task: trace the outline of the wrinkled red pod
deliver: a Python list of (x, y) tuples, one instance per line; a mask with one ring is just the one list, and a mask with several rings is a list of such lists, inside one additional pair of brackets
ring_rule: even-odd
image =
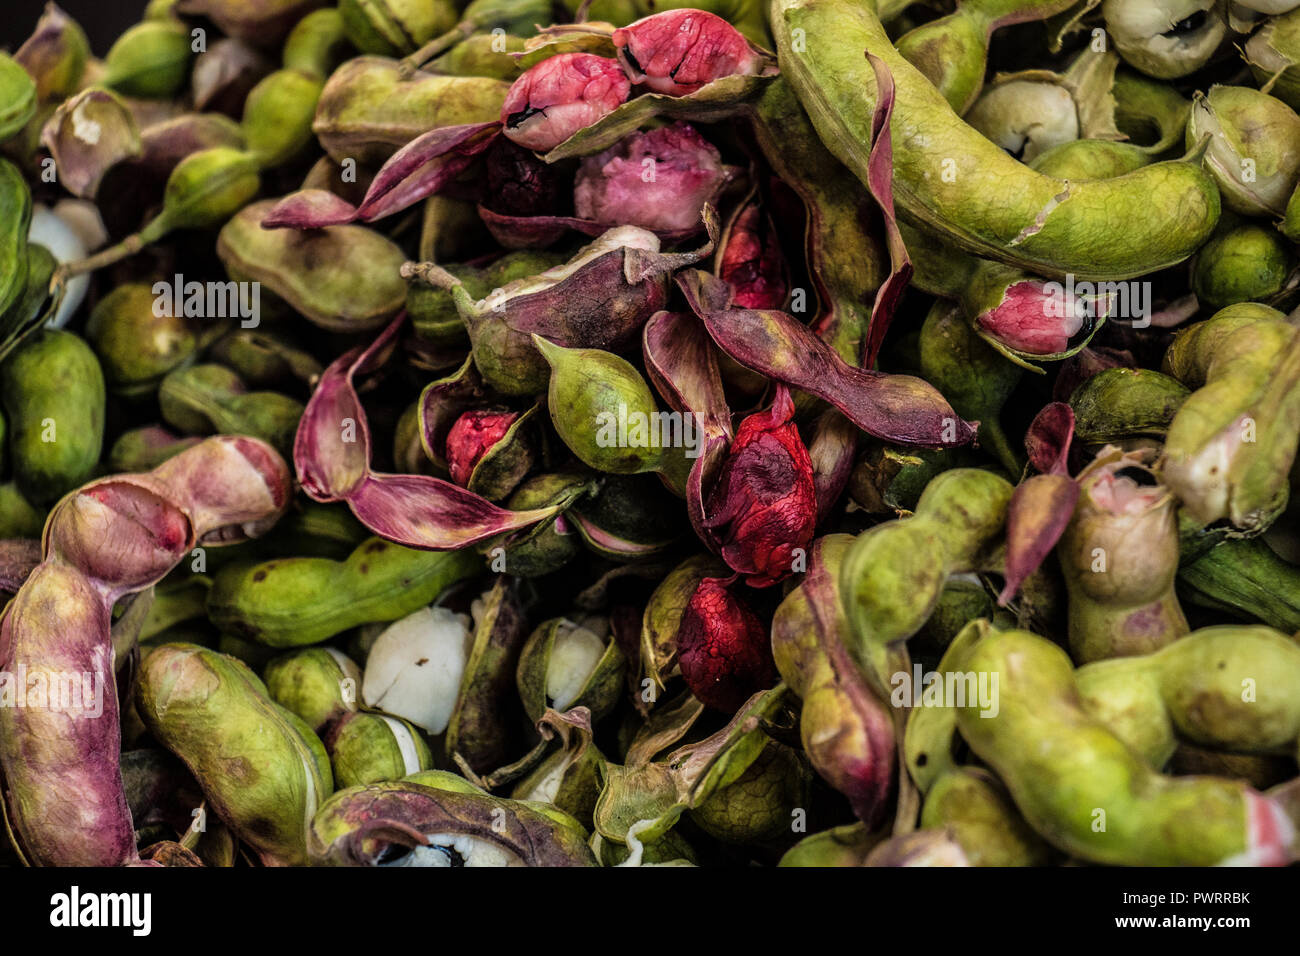
[(787, 388), (778, 384), (772, 409), (749, 416), (741, 424), (707, 502), (705, 526), (714, 533), (724, 560), (734, 570), (747, 576), (747, 583), (757, 588), (772, 585), (791, 574), (800, 551), (806, 557), (818, 515), (812, 461), (793, 421), (794, 403)]
[(775, 684), (777, 675), (766, 628), (753, 611), (727, 589), (727, 579), (705, 578), (698, 585), (682, 616), (678, 634), (679, 664), (683, 678), (694, 695), (707, 706), (733, 714), (754, 694)]
[(507, 93), (501, 113), (504, 134), (518, 145), (540, 152), (551, 149), (612, 111), (627, 99), (632, 85), (615, 60), (586, 53), (570, 53), (548, 58), (531, 68), (516, 80)]
[(732, 304), (738, 307), (749, 309), (778, 309), (784, 306), (789, 291), (788, 268), (773, 222), (758, 202), (751, 201), (745, 205), (733, 219), (722, 242), (718, 276), (730, 284), (733, 290)]
[(719, 16), (696, 9), (684, 8), (652, 15), (615, 31), (612, 36), (619, 60), (633, 83), (645, 85), (656, 92), (677, 96), (693, 93), (708, 83), (722, 77), (739, 74), (751, 75), (762, 73), (765, 58), (731, 24)]
[(701, 211), (706, 204), (717, 205), (719, 195), (732, 177), (733, 170), (722, 163), (720, 152), (688, 123), (681, 122), (646, 132), (633, 133), (609, 149), (584, 160), (575, 178), (574, 206), (577, 217), (609, 225), (633, 225), (661, 233), (702, 229)]

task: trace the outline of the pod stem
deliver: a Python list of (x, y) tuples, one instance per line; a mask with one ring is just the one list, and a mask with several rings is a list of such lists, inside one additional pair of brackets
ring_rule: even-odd
[(161, 238), (170, 231), (170, 226), (165, 220), (165, 213), (161, 213), (149, 222), (138, 232), (127, 237), (116, 244), (84, 258), (61, 265), (56, 272), (56, 281), (63, 281), (79, 275), (95, 271), (137, 254), (147, 246)]
[(462, 21), (450, 30), (431, 40), (422, 47), (399, 61), (398, 71), (401, 79), (408, 80), (422, 67), (428, 62), (451, 47), (466, 39), (478, 29), (478, 24), (473, 20), (466, 19)]

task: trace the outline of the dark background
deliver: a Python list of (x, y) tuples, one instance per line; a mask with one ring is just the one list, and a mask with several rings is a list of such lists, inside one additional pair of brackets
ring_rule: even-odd
[[(101, 57), (106, 53), (113, 40), (126, 28), (140, 19), (148, 0), (59, 0), (58, 5), (86, 31), (93, 54)], [(0, 49), (16, 50), (32, 32), (45, 6), (46, 0), (0, 0)]]

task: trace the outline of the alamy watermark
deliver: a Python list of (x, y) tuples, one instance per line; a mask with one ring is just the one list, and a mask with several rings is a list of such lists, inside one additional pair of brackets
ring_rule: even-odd
[(1133, 328), (1142, 329), (1150, 326), (1152, 310), (1152, 284), (1146, 281), (1102, 282), (1076, 281), (1074, 274), (1067, 274), (1065, 285), (1054, 281), (1045, 283), (1043, 287), (1046, 297), (1044, 307), (1047, 317), (1062, 318), (1074, 316), (1096, 319), (1103, 317), (1130, 320)]
[(156, 317), (238, 318), (242, 329), (256, 328), (260, 323), (260, 282), (185, 281), (183, 275), (175, 274), (172, 282), (160, 281), (153, 284), (150, 291), (154, 294), (153, 313)]
[(890, 682), (893, 688), (889, 701), (895, 707), (955, 707), (978, 706), (982, 718), (995, 718), (999, 711), (999, 674), (995, 672), (948, 671), (943, 673), (924, 671), (920, 664), (914, 664), (911, 673), (899, 671), (892, 676)]
[(76, 718), (98, 718), (103, 715), (104, 699), (104, 675), (85, 672), (52, 671), (42, 670), (29, 672), (25, 663), (20, 663), (14, 671), (0, 671), (0, 708), (26, 708), (62, 712)]
[(596, 445), (602, 448), (684, 448), (686, 458), (698, 458), (702, 452), (701, 429), (695, 416), (689, 412), (653, 412), (629, 411), (626, 404), (619, 402), (617, 412), (606, 411), (596, 414)]

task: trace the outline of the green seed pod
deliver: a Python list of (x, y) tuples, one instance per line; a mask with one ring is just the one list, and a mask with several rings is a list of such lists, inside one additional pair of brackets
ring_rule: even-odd
[(665, 457), (657, 427), (659, 411), (649, 387), (635, 367), (621, 357), (599, 349), (566, 349), (534, 334), (533, 342), (551, 368), (547, 402), (557, 433), (578, 458), (594, 469), (615, 474), (634, 474), (661, 470)]
[(206, 596), (211, 582), (204, 574), (190, 574), (182, 577), (172, 576), (155, 586), (154, 597), (139, 631), (139, 639), (142, 643), (159, 637), (188, 622), (205, 617)]
[(317, 558), (291, 558), (268, 561), (259, 565), (231, 565), (217, 573), (208, 600), (209, 616), (218, 627), (269, 646), (285, 648), (311, 645), (360, 624), (396, 620), (430, 603), (450, 585), (479, 572), (479, 561), (471, 551), (429, 552), (404, 548), (374, 537), (356, 548), (345, 562)]
[[(241, 662), (255, 672), (263, 670), (275, 656), (275, 649), (231, 634), (220, 634), (215, 645), (218, 652)], [(195, 643), (207, 646), (206, 642), (186, 640), (187, 643)]]
[(524, 54), (526, 42), (522, 36), (504, 35), (489, 32), (480, 32), (466, 38), (426, 65), (426, 69), (432, 73), (455, 76), (478, 76), (513, 82), (527, 69), (554, 53), (551, 48), (544, 48), (517, 57), (512, 54)]
[[(425, 340), (446, 347), (467, 341), (466, 321), (457, 310), (451, 291), (416, 281), (410, 283), (405, 306), (411, 317), (416, 334)], [(472, 299), (479, 300), (510, 282), (534, 276), (562, 263), (566, 257), (558, 253), (533, 250), (521, 250), (507, 253), (488, 266), (481, 268), (453, 265), (446, 270), (463, 283), (465, 290)]]
[(264, 678), (271, 699), (299, 717), (316, 733), (321, 734), (332, 724), (347, 715), (357, 713), (362, 670), (350, 658), (334, 648), (308, 648), (276, 657), (265, 667)]
[(40, 323), (41, 315), (54, 306), (50, 294), (50, 283), (59, 264), (47, 247), (35, 242), (28, 242), (26, 250), (27, 281), (23, 293), (8, 310), (0, 314), (0, 344), (4, 343), (7, 336), (15, 334), (20, 335)]
[(145, 426), (123, 432), (110, 448), (106, 461), (111, 472), (138, 472), (149, 471), (168, 459), (202, 440), (197, 437), (179, 438), (160, 426)]
[(421, 440), (419, 417), (421, 402), (418, 398), (403, 411), (394, 429), (394, 462), (399, 473), (408, 474), (437, 474), (438, 470), (425, 454)]
[(254, 849), (265, 865), (300, 865), (306, 862), (305, 843), (309, 824), (321, 801), (334, 789), (325, 748), (302, 720), (273, 702), (259, 679), (238, 661), (193, 645), (171, 644), (154, 649), (142, 664), (136, 701), (140, 715), (154, 737), (183, 761), (200, 784), (211, 807), (242, 841)]
[(347, 61), (331, 75), (321, 95), (313, 127), (322, 147), (336, 163), (350, 159), (361, 165), (379, 165), (400, 148), (431, 128), (498, 120), (509, 84), (491, 78), (435, 76), (418, 71), (411, 79), (402, 78), (396, 61), (363, 55)]
[(854, 823), (824, 831), (805, 837), (783, 855), (778, 866), (783, 867), (863, 867), (870, 852), (884, 839), (884, 834), (870, 832), (862, 823)]
[(1163, 439), (1177, 411), (1191, 393), (1188, 388), (1169, 376), (1147, 369), (1112, 368), (1104, 370), (1081, 384), (1070, 397), (1069, 403), (1075, 414), (1075, 436), (1088, 445), (1116, 444), (1134, 439)]
[(1279, 225), (1280, 231), (1294, 242), (1300, 243), (1300, 186), (1298, 186), (1289, 201), (1282, 221)]
[(208, 356), (236, 371), (247, 384), (258, 386), (274, 385), (289, 382), (312, 382), (323, 370), (321, 364), (309, 353), (303, 350), (294, 339), (284, 334), (246, 329), (235, 329), (217, 340), (207, 351)]
[(975, 469), (954, 469), (936, 476), (923, 493), (913, 517), (881, 524), (859, 535), (850, 547), (839, 570), (840, 595), (851, 630), (844, 642), (883, 697), (889, 695), (890, 677), (901, 662), (896, 646), (920, 630), (930, 617), (951, 574), (996, 569), (998, 562), (992, 553), (1001, 539), (1013, 487), (998, 475)]
[(347, 40), (344, 34), (342, 18), (337, 8), (326, 8), (311, 12), (298, 21), (285, 41), (282, 61), (285, 69), (300, 71), (323, 82), (341, 59), (349, 53)]
[(1015, 450), (999, 422), (1002, 409), (1023, 374), (1021, 368), (1010, 362), (982, 340), (965, 320), (947, 303), (937, 302), (926, 318), (921, 334), (921, 361), (923, 377), (938, 388), (960, 417), (981, 422), (977, 439), (999, 461), (1011, 476), (1018, 477), (1023, 468), (1022, 456)]
[(401, 779), (409, 775), (433, 768), (432, 755), (421, 734), (410, 724), (398, 718), (377, 714), (357, 712), (347, 715), (335, 724), (324, 742), (330, 754), (335, 784), (340, 788)]
[(1198, 95), (1187, 127), (1186, 144), (1189, 150), (1196, 148), (1205, 135), (1211, 137), (1204, 163), (1219, 185), (1225, 206), (1237, 212), (1249, 216), (1281, 215), (1300, 178), (1300, 116), (1280, 100), (1252, 88), (1231, 86), (1212, 86), (1208, 95)]
[(687, 811), (689, 818), (707, 834), (726, 843), (742, 845), (776, 840), (789, 832), (798, 809), (806, 806), (811, 780), (807, 767), (793, 749), (774, 740), (769, 741), (757, 758), (732, 782), (715, 790), (702, 804)]
[(93, 351), (78, 336), (66, 331), (44, 330), (24, 341), (0, 366), (0, 398), (11, 429), (10, 452), (14, 477), (22, 494), (36, 504), (49, 504), (90, 478), (102, 448), (106, 396), (103, 373)]
[(562, 713), (574, 707), (588, 707), (594, 724), (611, 711), (617, 702), (623, 687), (625, 659), (611, 636), (600, 636), (608, 633), (608, 621), (599, 617), (576, 623), (563, 618), (557, 618), (543, 623), (530, 636), (521, 653), (517, 673), (517, 684), (527, 717), (536, 724), (548, 708)]
[[(957, 664), (959, 670), (999, 676), (998, 715), (985, 718), (977, 701), (958, 708), (957, 727), (973, 751), (1003, 780), (1017, 807), (1035, 831), (1059, 849), (1090, 862), (1115, 865), (1211, 865), (1230, 862), (1283, 864), (1288, 858), (1286, 844), (1292, 831), (1277, 805), (1240, 782), (1214, 777), (1166, 777), (1154, 771), (1122, 737), (1084, 710), (1072, 662), (1061, 649), (1044, 638), (1022, 631), (996, 632), (984, 625), (985, 634)], [(1211, 680), (1216, 679), (1213, 664), (1201, 670)], [(1121, 660), (1099, 666), (1125, 666)]]
[(45, 523), (46, 511), (30, 503), (13, 481), (0, 483), (0, 538), (39, 538)]
[[(47, 5), (33, 33), (13, 57), (35, 81), (37, 102), (44, 103), (61, 100), (73, 94), (79, 87), (90, 56), (89, 43), (82, 28), (53, 3)], [(21, 103), (21, 96), (12, 98), (0, 93), (0, 102)]]
[(1215, 310), (1241, 302), (1266, 301), (1282, 290), (1292, 265), (1293, 256), (1288, 243), (1273, 230), (1257, 225), (1245, 225), (1217, 235), (1206, 244), (1198, 254), (1192, 277), (1193, 288), (1201, 304)]
[(114, 43), (104, 60), (104, 73), (99, 82), (108, 87), (129, 96), (149, 98), (167, 98), (177, 94), (188, 78), (190, 60), (192, 55), (190, 33), (177, 21), (153, 20), (139, 23), (126, 30)]
[(318, 230), (262, 229), (261, 222), (275, 202), (270, 200), (247, 205), (225, 225), (218, 238), (217, 252), (232, 279), (259, 281), (314, 324), (332, 331), (356, 332), (374, 329), (386, 323), (403, 308), (407, 288), (398, 271), (406, 258), (400, 248), (376, 231), (360, 225), (333, 226)]
[(385, 56), (402, 56), (413, 52), (429, 40), (453, 28), (459, 20), (455, 6), (448, 0), (340, 0), (338, 8), (348, 40), (363, 53)]
[(0, 52), (0, 143), (22, 130), (37, 112), (37, 85), (26, 69), (7, 54)]
[(1300, 110), (1300, 8), (1268, 20), (1243, 46), (1243, 54), (1255, 77), (1265, 91), (1284, 101), (1294, 109)]
[(28, 270), (28, 236), (32, 213), (30, 192), (20, 170), (8, 161), (0, 158), (0, 318), (23, 297), (27, 286)]
[(1200, 745), (1237, 753), (1297, 753), (1300, 731), (1300, 647), (1286, 635), (1266, 627), (1222, 626), (1199, 629), (1157, 653), (1090, 665), (1077, 670), (1076, 683), (1085, 708), (1154, 767), (1162, 767), (1172, 756), (1179, 738)]
[[(571, 523), (562, 513), (505, 547), (504, 561), (510, 574), (522, 577), (536, 577), (551, 573), (569, 563), (580, 551), (580, 539)], [(565, 472), (534, 476), (520, 485), (506, 502), (506, 507), (516, 511), (548, 507), (559, 502), (571, 500), (589, 486), (589, 476)]]
[(1124, 175), (1149, 164), (1152, 158), (1148, 149), (1130, 143), (1096, 139), (1082, 139), (1057, 145), (1038, 154), (1029, 164), (1032, 169), (1052, 177), (1077, 181), (1104, 179)]
[[(640, 865), (699, 865), (694, 848), (673, 828), (651, 843), (641, 844)], [(593, 849), (598, 845), (597, 854), (603, 866), (616, 866), (624, 864), (632, 855), (631, 849), (624, 844), (605, 839), (598, 834), (592, 840)]]
[(922, 809), (920, 826), (925, 829), (948, 828), (973, 866), (1042, 866), (1048, 863), (1051, 849), (1024, 820), (1003, 787), (993, 775), (982, 769), (964, 767), (939, 778), (928, 792)]
[(114, 391), (130, 396), (151, 394), (163, 376), (192, 359), (199, 347), (197, 323), (183, 315), (157, 314), (157, 297), (147, 283), (129, 283), (117, 287), (97, 303), (86, 325), (86, 337), (99, 358), (108, 384)]
[(865, 453), (850, 475), (848, 492), (855, 505), (871, 514), (895, 518), (914, 510), (926, 486), (937, 474), (955, 467), (974, 467), (981, 462), (980, 456), (964, 448), (940, 450), (895, 447), (869, 439)]
[(187, 434), (245, 434), (265, 440), (288, 458), (291, 454), (294, 438), (304, 407), (301, 402), (276, 392), (248, 392), (237, 374), (221, 365), (202, 364), (174, 370), (163, 379), (158, 390), (158, 403), (165, 421)]
[(1218, 610), (1246, 620), (1256, 620), (1285, 633), (1300, 632), (1300, 568), (1278, 556), (1262, 538), (1224, 541), (1198, 559), (1179, 568), (1178, 593), (1189, 603)]
[(1205, 525), (1226, 517), (1237, 532), (1257, 533), (1267, 528), (1285, 507), (1300, 433), (1300, 349), (1295, 348), (1296, 331), (1276, 309), (1247, 303), (1228, 307), (1211, 318), (1181, 330), (1165, 354), (1162, 370), (1195, 390), (1180, 409), (1169, 429), (1161, 465), (1163, 476), (1190, 514)]
[(264, 169), (281, 166), (296, 158), (314, 141), (312, 127), (317, 101), (323, 88), (323, 80), (297, 70), (283, 69), (270, 74), (253, 88), (246, 101), (241, 126), (246, 139), (247, 150)]
[(1081, 663), (1150, 652), (1184, 636), (1189, 629), (1173, 588), (1180, 555), (1176, 499), (1144, 463), (1145, 456), (1108, 447), (1076, 478), (1081, 489), (1074, 513), (1056, 548), (1069, 594), (1069, 640), (1072, 656)]
[(1102, 10), (1108, 34), (1125, 61), (1141, 72), (1159, 79), (1171, 79), (1185, 76), (1203, 66), (1219, 47), (1227, 33), (1227, 25), (1217, 5), (1201, 0), (1105, 0)]
[(215, 147), (187, 156), (174, 168), (165, 186), (163, 212), (140, 232), (142, 236), (150, 236), (145, 241), (154, 241), (158, 229), (168, 230), (176, 228), (201, 229), (221, 225), (253, 199), (260, 187), (257, 160), (247, 153), (227, 147)]

